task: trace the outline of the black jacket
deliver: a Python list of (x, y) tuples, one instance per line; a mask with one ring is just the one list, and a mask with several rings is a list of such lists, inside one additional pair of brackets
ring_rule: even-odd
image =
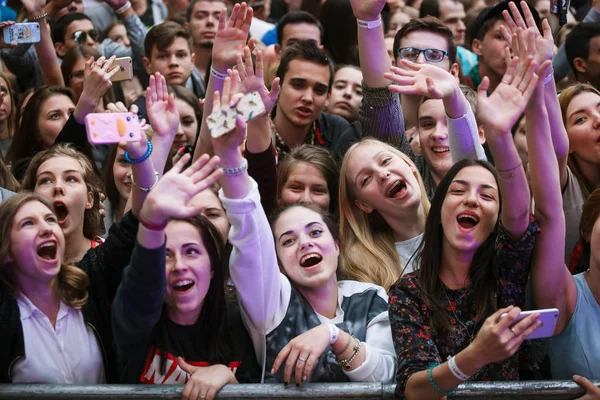
[[(82, 309), (84, 319), (87, 325), (91, 327), (96, 336), (102, 352), (106, 379), (107, 383), (117, 383), (115, 344), (112, 335), (111, 319), (112, 303), (121, 280), (123, 271), (128, 264), (136, 239), (138, 224), (137, 218), (130, 212), (125, 215), (121, 221), (114, 224), (104, 244), (89, 250), (77, 265), (88, 274), (90, 283), (87, 289), (89, 294), (88, 300)], [(19, 308), (16, 299), (4, 284), (0, 284), (0, 383), (8, 383), (12, 381), (11, 370), (15, 362), (25, 356), (23, 329), (21, 324)]]

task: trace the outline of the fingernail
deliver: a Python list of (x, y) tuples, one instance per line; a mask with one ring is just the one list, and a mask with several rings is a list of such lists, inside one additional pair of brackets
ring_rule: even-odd
[(271, 372), (271, 374), (274, 375), (275, 373), (275, 371), (272, 367)]
[(307, 376), (303, 376), (303, 381), (307, 381)]

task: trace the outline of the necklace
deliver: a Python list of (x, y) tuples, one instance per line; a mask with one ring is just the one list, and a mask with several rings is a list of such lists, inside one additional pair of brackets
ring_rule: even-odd
[(448, 296), (446, 288), (444, 286), (443, 290), (449, 305), (449, 307), (453, 314), (455, 318), (464, 329), (468, 337), (469, 344), (473, 342), (475, 338), (475, 326), (473, 326), (473, 332), (470, 331), (465, 323), (459, 318), (458, 317), (454, 309), (456, 307), (452, 307), (452, 305), (449, 296)]

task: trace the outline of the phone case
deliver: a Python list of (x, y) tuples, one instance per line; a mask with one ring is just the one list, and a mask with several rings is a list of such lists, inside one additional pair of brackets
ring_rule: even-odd
[(125, 80), (129, 80), (133, 78), (132, 57), (124, 57), (115, 59), (114, 64), (118, 65), (120, 71), (115, 74), (111, 79), (112, 82), (116, 82)]
[(91, 143), (96, 144), (116, 143), (122, 141), (136, 141), (141, 139), (141, 131), (139, 119), (135, 113), (92, 113), (85, 116), (85, 121), (88, 139)]
[(258, 92), (254, 91), (243, 96), (234, 107), (224, 107), (207, 117), (207, 123), (213, 138), (217, 138), (229, 132), (235, 128), (236, 124), (236, 119), (238, 115), (242, 115), (246, 122), (266, 112), (265, 106)]
[(5, 43), (15, 43), (19, 44), (24, 43), (36, 43), (40, 41), (40, 30), (39, 23), (20, 23), (7, 27), (3, 29), (3, 38)]
[[(546, 309), (525, 311), (520, 313), (513, 324), (513, 326), (519, 321), (527, 316), (531, 314), (538, 313), (540, 314), (539, 321), (541, 321), (542, 325), (536, 329), (533, 333), (526, 338), (526, 340), (552, 337), (554, 333), (558, 319), (559, 314), (559, 310), (555, 308), (551, 309)], [(502, 318), (507, 314), (502, 314), (501, 317)]]

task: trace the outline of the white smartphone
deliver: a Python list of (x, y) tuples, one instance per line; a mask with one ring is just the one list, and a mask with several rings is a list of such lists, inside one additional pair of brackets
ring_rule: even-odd
[(116, 58), (114, 62), (113, 61), (113, 66), (118, 66), (120, 70), (119, 72), (112, 76), (111, 81), (115, 82), (132, 79), (133, 76), (132, 59), (131, 57), (123, 57), (121, 58)]
[[(558, 319), (559, 314), (559, 310), (555, 308), (550, 309), (546, 309), (523, 311), (518, 315), (515, 321), (512, 326), (516, 325), (520, 320), (532, 314), (536, 313), (540, 314), (539, 320), (542, 324), (526, 338), (526, 340), (552, 337), (554, 333)], [(503, 313), (500, 318), (501, 319), (503, 318), (508, 314)]]
[(19, 23), (3, 28), (3, 35), (4, 43), (8, 44), (13, 43), (21, 44), (22, 43), (35, 43), (40, 42), (40, 30), (39, 23), (35, 22), (36, 23)]
[(237, 115), (241, 115), (246, 122), (266, 112), (265, 106), (258, 91), (254, 91), (246, 94), (238, 101), (236, 105), (232, 107), (228, 106), (224, 107), (208, 116), (206, 120), (212, 136), (213, 138), (217, 138), (227, 133), (235, 128)]

